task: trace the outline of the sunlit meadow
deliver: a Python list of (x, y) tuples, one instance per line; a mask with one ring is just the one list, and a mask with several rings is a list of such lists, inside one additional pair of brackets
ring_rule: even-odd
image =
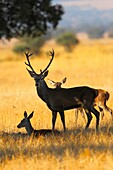
[[(64, 133), (61, 121), (59, 115), (58, 115), (56, 123), (56, 129), (60, 130), (62, 135), (41, 137), (36, 139), (27, 136), (25, 129), (18, 129), (17, 124), (22, 120), (25, 109), (29, 113), (34, 112), (34, 117), (30, 120), (35, 129), (48, 128), (52, 128), (52, 123), (51, 121), (52, 117), (51, 112), (43, 101), (37, 96), (35, 86), (34, 80), (31, 78), (26, 70), (24, 53), (23, 55), (17, 55), (12, 52), (12, 44), (5, 44), (0, 46), (0, 130), (0, 170), (11, 170), (15, 169), (18, 170), (22, 169), (35, 170), (43, 169), (48, 170), (54, 169), (55, 170), (72, 170), (76, 169), (78, 170), (82, 169), (87, 170), (87, 169), (100, 170), (109, 170), (113, 169), (113, 123), (110, 114), (106, 112), (103, 120), (100, 120), (100, 130), (98, 134), (95, 133), (95, 118), (94, 116), (88, 131), (84, 132), (85, 123), (80, 114), (79, 116), (77, 126), (75, 123), (75, 115), (74, 110), (65, 111), (67, 132)], [(59, 46), (52, 40), (46, 43), (42, 49), (42, 53), (38, 56), (33, 57), (31, 60), (33, 66), (38, 73), (40, 69), (44, 69), (48, 63), (50, 58), (48, 52), (53, 48), (55, 51), (55, 57), (49, 69), (49, 73), (46, 79), (48, 86), (52, 87), (48, 82), (48, 78), (58, 82), (67, 76), (67, 81), (62, 87), (69, 87), (86, 85), (95, 88), (99, 88), (107, 90), (110, 94), (110, 98), (107, 104), (110, 108), (113, 108), (113, 40), (104, 40), (81, 42), (78, 47), (74, 47), (72, 52), (67, 53), (64, 48)]]

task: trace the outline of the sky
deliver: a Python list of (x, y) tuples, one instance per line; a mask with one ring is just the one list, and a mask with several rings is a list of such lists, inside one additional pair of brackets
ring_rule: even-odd
[(113, 9), (113, 0), (53, 0), (53, 2), (61, 4), (65, 6), (75, 6), (73, 5), (78, 6), (82, 8), (91, 8), (89, 7), (95, 8), (101, 10), (109, 10)]
[[(80, 29), (83, 25), (85, 26), (90, 25), (90, 26), (95, 24), (100, 26), (100, 25), (104, 27), (106, 29), (108, 29), (113, 26), (113, 0), (53, 0), (51, 1), (55, 4), (61, 4), (63, 7), (65, 12), (59, 25), (61, 26), (68, 27), (68, 25), (69, 25), (77, 29), (77, 28)], [(85, 29), (84, 27), (83, 29)]]

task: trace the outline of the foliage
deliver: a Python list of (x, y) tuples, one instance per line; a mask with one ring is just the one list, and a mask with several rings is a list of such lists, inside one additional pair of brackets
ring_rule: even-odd
[(67, 51), (71, 51), (74, 45), (76, 45), (80, 42), (79, 41), (75, 35), (74, 33), (70, 32), (65, 32), (63, 33), (57, 37), (56, 41), (59, 45), (63, 45)]
[(14, 46), (13, 51), (17, 53), (22, 53), (28, 50), (30, 50), (30, 52), (32, 48), (32, 52), (35, 54), (38, 54), (40, 52), (40, 48), (42, 47), (44, 43), (47, 39), (49, 37), (47, 37), (43, 35), (44, 36), (37, 37), (33, 38), (35, 37), (27, 37), (21, 38), (20, 42)]
[(40, 35), (45, 33), (51, 25), (52, 28), (56, 28), (56, 27), (64, 12), (62, 6), (57, 4), (56, 5), (52, 5), (51, 2), (51, 0), (18, 0), (7, 0), (3, 1), (4, 0), (0, 1), (0, 26), (1, 24), (0, 31), (0, 38), (5, 37), (9, 39), (9, 38), (27, 35), (31, 35), (35, 37), (36, 35)]
[(89, 38), (93, 39), (97, 39), (102, 38), (105, 31), (102, 27), (93, 27), (91, 28), (87, 31)]
[(22, 53), (26, 51), (27, 50), (29, 50), (29, 45), (28, 44), (23, 42), (24, 43), (20, 43), (14, 46), (13, 51), (16, 53)]

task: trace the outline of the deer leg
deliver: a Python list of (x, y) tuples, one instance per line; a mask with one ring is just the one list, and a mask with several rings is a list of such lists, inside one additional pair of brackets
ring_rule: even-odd
[(101, 114), (101, 119), (103, 119), (104, 115), (104, 113), (103, 108), (102, 108), (98, 106), (99, 110)]
[(113, 110), (106, 106), (108, 105), (104, 104), (104, 109), (110, 113), (113, 119)]
[[(101, 108), (102, 109), (103, 109), (111, 114), (113, 120), (113, 110), (109, 108), (106, 104), (106, 103), (105, 101)], [(102, 113), (101, 110), (100, 112)], [(98, 107), (99, 107), (99, 106), (98, 105)], [(103, 114), (104, 114), (104, 113), (103, 112)], [(104, 118), (104, 115), (103, 116)]]
[(84, 109), (82, 108), (80, 108), (80, 111), (81, 115), (83, 118), (86, 124), (86, 117), (85, 119)]
[(79, 108), (76, 108), (75, 111), (75, 123), (77, 127), (78, 114), (79, 110)]
[(92, 119), (91, 111), (90, 113), (89, 111), (85, 109), (88, 120), (85, 128), (86, 131), (89, 126)]
[(94, 107), (90, 107), (92, 108), (90, 109), (93, 114), (95, 115), (96, 119), (96, 131), (98, 131), (99, 123), (99, 118), (100, 114)]
[(52, 130), (54, 130), (55, 126), (56, 119), (57, 115), (57, 112), (56, 111), (52, 111)]
[(113, 120), (113, 110), (108, 107), (106, 108), (108, 108), (108, 111), (111, 115)]
[(76, 109), (75, 110), (75, 117), (76, 121), (75, 119), (76, 125), (77, 126), (78, 113), (80, 112), (82, 117), (83, 117), (83, 118), (86, 124), (86, 120), (83, 108), (78, 108)]
[(65, 120), (65, 118), (64, 111), (60, 111), (59, 113), (60, 113), (61, 120), (63, 124), (64, 131), (66, 131)]

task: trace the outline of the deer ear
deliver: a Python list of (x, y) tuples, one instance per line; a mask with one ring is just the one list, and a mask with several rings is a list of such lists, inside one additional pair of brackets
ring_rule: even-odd
[(24, 115), (24, 117), (27, 117), (27, 112), (25, 110)]
[(44, 78), (47, 76), (49, 71), (48, 70), (43, 74)]
[(30, 71), (28, 68), (27, 70), (32, 78), (33, 77), (36, 75), (32, 72), (34, 71)]
[(34, 110), (28, 117), (28, 119), (31, 119), (33, 116)]
[(40, 73), (42, 73), (42, 69), (40, 69)]

